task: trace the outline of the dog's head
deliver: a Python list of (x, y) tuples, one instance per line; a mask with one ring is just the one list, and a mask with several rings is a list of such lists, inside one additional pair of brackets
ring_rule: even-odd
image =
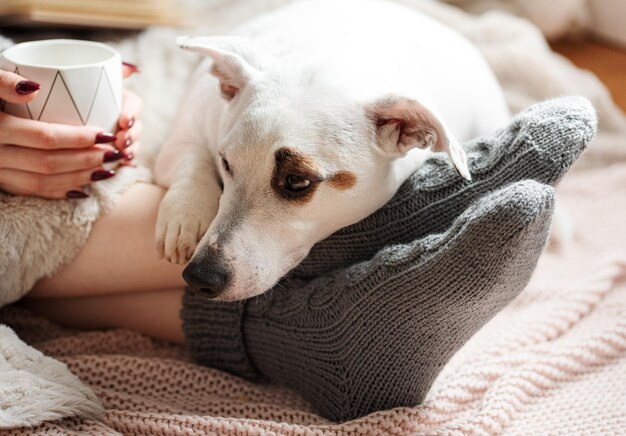
[(401, 182), (394, 167), (398, 159), (415, 147), (448, 152), (459, 173), (470, 178), (463, 150), (451, 137), (433, 113), (417, 101), (389, 94), (369, 101), (359, 101), (322, 69), (316, 69), (301, 58), (273, 58), (254, 49), (249, 41), (237, 38), (186, 38), (178, 41), (181, 46), (211, 57), (213, 61), (211, 73), (219, 78), (219, 86), (226, 105), (220, 122), (218, 166), (223, 185), (218, 213), (199, 245), (183, 275), (190, 285), (220, 300), (244, 299), (265, 292), (305, 257), (313, 245), (339, 229), (363, 219), (389, 200)]

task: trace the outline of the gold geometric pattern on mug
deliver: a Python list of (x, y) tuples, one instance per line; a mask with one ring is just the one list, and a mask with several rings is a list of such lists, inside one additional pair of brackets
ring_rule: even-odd
[[(83, 116), (77, 106), (74, 98), (61, 72), (57, 71), (41, 111), (37, 120), (40, 120), (44, 113), (49, 100), (58, 78), (60, 78), (60, 82), (66, 91), (79, 118), (82, 124), (85, 125), (88, 123), (100, 88), (100, 84), (104, 77), (108, 90), (113, 101), (115, 102), (115, 98), (111, 84), (105, 69), (106, 68), (102, 67), (99, 74), (93, 97), (91, 100), (87, 114)], [(26, 106), (32, 119), (33, 118), (27, 103)]]

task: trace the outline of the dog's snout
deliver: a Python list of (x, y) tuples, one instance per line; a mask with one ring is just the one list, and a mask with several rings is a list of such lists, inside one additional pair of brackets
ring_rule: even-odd
[(217, 251), (213, 250), (207, 250), (190, 262), (184, 270), (182, 275), (184, 279), (191, 288), (202, 293), (208, 297), (213, 298), (217, 297), (225, 291), (230, 279), (231, 274), (228, 267), (220, 262), (220, 257)]

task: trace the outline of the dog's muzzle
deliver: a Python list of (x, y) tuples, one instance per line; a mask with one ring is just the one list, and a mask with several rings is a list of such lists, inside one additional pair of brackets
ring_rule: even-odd
[(221, 260), (223, 258), (218, 250), (209, 247), (205, 247), (199, 252), (194, 257), (184, 270), (182, 274), (183, 278), (192, 289), (199, 292), (210, 298), (215, 298), (222, 294), (226, 290), (232, 274), (230, 268)]

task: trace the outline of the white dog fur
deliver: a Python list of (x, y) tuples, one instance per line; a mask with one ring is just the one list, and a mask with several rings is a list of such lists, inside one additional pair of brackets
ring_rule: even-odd
[(459, 34), (426, 16), (396, 4), (376, 1), (308, 1), (295, 3), (243, 25), (233, 36), (180, 38), (180, 46), (208, 57), (192, 78), (171, 137), (166, 142), (156, 164), (156, 181), (169, 189), (160, 206), (156, 235), (158, 253), (173, 262), (183, 263), (192, 258), (183, 276), (190, 284), (221, 300), (236, 300), (262, 294), (305, 256), (314, 244), (341, 228), (361, 220), (389, 200), (403, 181), (424, 161), (429, 149), (447, 152), (460, 175), (470, 179), (463, 151), (458, 142), (492, 131), (506, 123), (509, 115), (500, 86), (478, 50)]

